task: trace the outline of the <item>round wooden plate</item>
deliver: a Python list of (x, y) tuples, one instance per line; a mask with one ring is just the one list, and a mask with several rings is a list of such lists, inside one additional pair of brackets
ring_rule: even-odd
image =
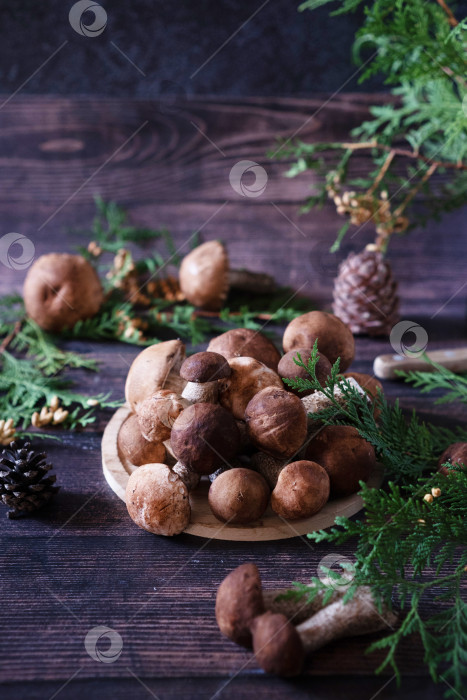
[[(320, 512), (310, 518), (288, 522), (278, 517), (269, 506), (261, 521), (245, 526), (224, 524), (218, 521), (212, 513), (207, 498), (210, 483), (207, 477), (203, 477), (198, 488), (190, 494), (192, 513), (191, 523), (185, 531), (189, 534), (211, 539), (243, 541), (259, 541), (283, 539), (304, 535), (310, 532), (333, 526), (336, 516), (352, 516), (362, 508), (362, 500), (357, 494), (328, 502)], [(117, 438), (120, 428), (131, 412), (127, 405), (117, 410), (105, 429), (102, 442), (102, 457), (104, 476), (112, 489), (124, 502), (126, 486), (130, 475), (137, 467), (121, 460), (117, 447)], [(368, 481), (370, 487), (379, 487), (383, 479), (382, 467), (377, 467)]]

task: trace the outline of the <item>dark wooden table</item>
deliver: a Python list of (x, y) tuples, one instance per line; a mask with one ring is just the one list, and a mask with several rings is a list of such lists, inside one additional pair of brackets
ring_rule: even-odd
[[(399, 692), (392, 675), (372, 676), (379, 659), (363, 655), (368, 640), (341, 641), (315, 654), (300, 680), (282, 681), (259, 673), (250, 654), (220, 637), (213, 612), (216, 587), (230, 570), (244, 561), (257, 561), (268, 588), (314, 576), (319, 562), (331, 550), (302, 538), (255, 544), (209, 541), (188, 536), (166, 539), (149, 535), (132, 525), (123, 503), (108, 489), (100, 466), (100, 440), (108, 415), (99, 422), (82, 433), (64, 434), (62, 444), (47, 447), (62, 488), (52, 505), (32, 519), (1, 522), (0, 695), (4, 699), (101, 698), (346, 698), (440, 698), (445, 688), (433, 686), (422, 665), (422, 652), (417, 640), (409, 640), (399, 658), (405, 679)], [(280, 282), (301, 289), (319, 307), (328, 308), (337, 261), (351, 248), (361, 249), (372, 235), (364, 230), (335, 259), (327, 253), (339, 223), (332, 208), (299, 218), (298, 205), (310, 190), (311, 176), (292, 181), (283, 177), (284, 165), (265, 158), (276, 137), (298, 133), (304, 139), (339, 138), (366, 113), (366, 96), (340, 96), (322, 108), (323, 100), (201, 100), (179, 105), (117, 100), (16, 97), (0, 110), (0, 196), (1, 234), (17, 231), (33, 239), (37, 252), (72, 250), (80, 239), (69, 228), (86, 227), (94, 214), (93, 193), (127, 206), (135, 223), (169, 226), (180, 247), (196, 229), (206, 239), (221, 238), (227, 242), (233, 264), (272, 272)], [(428, 330), (431, 349), (465, 344), (465, 318), (467, 231), (465, 209), (393, 243), (392, 259), (403, 299), (402, 317), (417, 321)], [(74, 375), (88, 392), (111, 391), (116, 399), (122, 397), (126, 370), (139, 349), (124, 345), (80, 343), (79, 347), (102, 361), (99, 375)], [(259, 162), (269, 174), (266, 192), (256, 199), (240, 197), (229, 185), (229, 169), (241, 159)], [(452, 423), (466, 421), (459, 406), (448, 406), (437, 412), (426, 399), (402, 384), (385, 382), (386, 395), (399, 398), (405, 409), (415, 408), (428, 419)], [(83, 647), (87, 632), (97, 626), (108, 626), (122, 635), (123, 653), (114, 664), (95, 662)], [(391, 351), (387, 340), (357, 339), (356, 371), (370, 372), (375, 355)], [(23, 274), (0, 267), (0, 293), (21, 289)], [(352, 545), (340, 548), (338, 553), (352, 558)]]

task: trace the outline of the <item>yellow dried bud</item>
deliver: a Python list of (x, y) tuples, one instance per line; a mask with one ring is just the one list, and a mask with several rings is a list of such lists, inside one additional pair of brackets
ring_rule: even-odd
[(431, 492), (434, 498), (440, 497), (442, 492), (440, 488), (432, 488), (432, 490)]
[(51, 400), (50, 405), (50, 409), (51, 411), (55, 411), (59, 408), (60, 404), (60, 402), (58, 396), (55, 395)]
[(433, 498), (432, 494), (428, 493), (424, 496), (423, 500), (428, 503), (432, 503), (434, 499)]
[(91, 407), (95, 407), (99, 405), (99, 401), (96, 399), (88, 399), (87, 404), (87, 405)]

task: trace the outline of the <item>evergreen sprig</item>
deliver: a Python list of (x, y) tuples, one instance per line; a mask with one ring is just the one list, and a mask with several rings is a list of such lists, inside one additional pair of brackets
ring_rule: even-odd
[(462, 403), (467, 403), (467, 374), (457, 374), (433, 361), (427, 356), (425, 356), (426, 360), (432, 365), (432, 371), (408, 371), (396, 370), (397, 376), (403, 378), (405, 382), (411, 384), (416, 388), (420, 389), (421, 393), (430, 393), (434, 391), (444, 391), (443, 395), (435, 399), (434, 403), (438, 405), (458, 401)]
[[(311, 533), (308, 537), (315, 542), (340, 545), (356, 537), (355, 563), (345, 572), (350, 582), (334, 571), (323, 570), (341, 585), (347, 585), (344, 601), (350, 600), (360, 585), (372, 586), (376, 600), (383, 600), (391, 608), (395, 602), (402, 612), (400, 626), (370, 646), (369, 651), (384, 651), (385, 657), (377, 672), (390, 665), (400, 681), (396, 653), (402, 640), (409, 635), (419, 633), (424, 649), (424, 658), (433, 680), (446, 682), (446, 696), (454, 698), (464, 691), (467, 672), (467, 604), (464, 599), (467, 582), (467, 470), (461, 465), (449, 465), (448, 475), (435, 470), (439, 456), (450, 443), (467, 439), (467, 430), (439, 428), (423, 422), (413, 413), (407, 422), (398, 405), (390, 406), (380, 391), (373, 405), (339, 374), (339, 360), (335, 364), (324, 388), (318, 383), (315, 367), (319, 356), (316, 342), (308, 365), (298, 358), (296, 364), (308, 370), (309, 379), (283, 380), (299, 391), (311, 388), (324, 393), (333, 405), (312, 416), (327, 425), (338, 424), (353, 425), (373, 446), (389, 480), (385, 488), (369, 488), (361, 481), (361, 494), (366, 517), (355, 520), (337, 516), (334, 528)], [(312, 579), (313, 586), (296, 583), (287, 597), (312, 599), (319, 591), (325, 591), (328, 600), (337, 582), (325, 583), (319, 576)], [(438, 612), (427, 618), (423, 612), (426, 600), (431, 600)], [(333, 396), (337, 383), (345, 395), (344, 407)]]
[[(361, 227), (370, 222), (375, 227), (378, 247), (385, 252), (391, 234), (406, 232), (464, 204), (467, 182), (467, 18), (459, 21), (444, 0), (374, 0), (366, 4), (363, 23), (356, 34), (353, 50), (353, 58), (361, 67), (360, 82), (376, 74), (383, 75), (394, 97), (390, 102), (370, 108), (371, 117), (351, 132), (352, 141), (311, 143), (286, 140), (274, 151), (275, 156), (294, 160), (287, 175), (293, 177), (310, 170), (319, 175), (315, 193), (306, 201), (302, 211), (323, 205), (329, 196), (334, 202), (338, 213), (347, 219), (340, 230), (333, 250), (337, 249), (351, 225)], [(340, 6), (333, 15), (354, 12), (364, 0), (338, 0)], [(314, 9), (337, 0), (309, 0), (300, 6), (299, 10)], [(360, 155), (367, 151), (373, 161), (370, 169), (362, 173)], [(419, 193), (423, 194), (423, 205), (413, 208), (413, 200)]]

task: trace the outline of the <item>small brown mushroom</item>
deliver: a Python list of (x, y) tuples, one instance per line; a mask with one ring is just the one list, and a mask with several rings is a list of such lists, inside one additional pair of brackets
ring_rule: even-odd
[[(307, 365), (313, 351), (309, 348), (297, 348), (285, 354), (281, 359), (278, 366), (278, 375), (284, 379), (296, 379), (294, 378), (310, 379), (310, 376), (306, 369), (296, 364), (294, 360), (300, 355), (302, 362)], [(328, 359), (322, 354), (320, 354), (316, 363), (315, 368), (316, 376), (320, 384), (324, 387), (328, 378), (331, 373), (332, 366)], [(304, 391), (299, 391), (286, 385), (287, 389), (301, 398), (312, 394), (316, 390), (312, 389)]]
[(311, 461), (301, 460), (287, 465), (281, 471), (271, 497), (271, 507), (279, 516), (287, 520), (293, 520), (310, 517), (320, 511), (329, 499), (330, 491), (330, 479), (325, 469), (317, 463)]
[(298, 317), (291, 321), (284, 332), (283, 341), (283, 346), (286, 353), (297, 348), (306, 347), (311, 349), (317, 339), (319, 352), (324, 354), (333, 365), (340, 356), (340, 369), (343, 373), (351, 364), (355, 355), (355, 341), (350, 329), (338, 317), (328, 313), (319, 311), (313, 311)]
[(181, 395), (186, 383), (179, 375), (181, 365), (185, 358), (185, 345), (179, 340), (172, 340), (153, 345), (145, 349), (137, 355), (130, 368), (125, 387), (125, 396), (133, 411), (137, 411), (137, 404), (156, 393), (160, 389), (166, 389)]
[(253, 647), (258, 664), (267, 672), (282, 676), (299, 675), (305, 656), (325, 646), (333, 641), (346, 637), (370, 634), (388, 628), (392, 629), (397, 620), (397, 615), (384, 605), (378, 606), (369, 587), (362, 586), (354, 594), (353, 599), (344, 604), (340, 599), (323, 608), (307, 620), (296, 627), (289, 622), (286, 616), (268, 612), (254, 618), (250, 625), (253, 639)]
[(82, 255), (51, 253), (38, 258), (29, 270), (24, 285), (24, 300), (27, 313), (42, 329), (51, 332), (59, 332), (66, 328), (70, 329), (80, 320), (91, 318), (97, 314), (103, 302), (104, 295), (99, 278), (93, 266)]
[(334, 498), (347, 496), (359, 490), (359, 481), (367, 481), (376, 464), (375, 450), (371, 444), (361, 437), (357, 429), (351, 426), (326, 426), (309, 442), (305, 453), (306, 459), (315, 461), (323, 467), (329, 475), (331, 488), (331, 496)]
[(191, 470), (202, 475), (211, 473), (221, 466), (224, 460), (228, 461), (239, 450), (240, 436), (234, 417), (220, 405), (203, 403), (198, 403), (190, 406), (183, 411), (174, 423), (171, 436), (172, 449), (177, 459)]
[(269, 487), (263, 477), (256, 472), (245, 468), (233, 468), (222, 473), (212, 482), (208, 496), (209, 504), (215, 517), (222, 521), (231, 524), (246, 524), (260, 520), (268, 505), (270, 493)]
[(276, 372), (252, 357), (239, 357), (228, 360), (231, 371), (230, 376), (219, 381), (219, 401), (221, 405), (232, 413), (238, 421), (244, 418), (246, 406), (257, 393), (268, 386), (272, 386), (282, 389), (283, 384)]
[(215, 311), (221, 309), (231, 287), (257, 293), (269, 293), (275, 289), (275, 283), (272, 277), (263, 273), (255, 273), (244, 270), (229, 270), (229, 261), (227, 253), (223, 245), (218, 241), (209, 241), (197, 247), (184, 258), (180, 267), (179, 277), (181, 290), (189, 302), (196, 306)]
[[(260, 574), (256, 565), (252, 563), (245, 563), (230, 572), (219, 586), (217, 593), (215, 610), (217, 622), (222, 634), (236, 643), (250, 648), (252, 643), (251, 632), (251, 625), (255, 617), (261, 615), (267, 610), (276, 613), (281, 613), (296, 624), (304, 621), (323, 608), (324, 590), (317, 590), (311, 601), (289, 599), (285, 600), (281, 597), (290, 589), (271, 589), (263, 590)], [(344, 596), (347, 588), (343, 587), (334, 591), (327, 601), (326, 606)], [(309, 584), (310, 591), (314, 588), (314, 584)], [(330, 582), (330, 578), (324, 580)]]
[(133, 521), (140, 527), (154, 534), (170, 536), (183, 532), (189, 524), (191, 513), (188, 490), (182, 480), (167, 466), (163, 464), (149, 464), (139, 468), (130, 475), (126, 490), (126, 503), (129, 514)]
[(145, 464), (154, 463), (163, 463), (166, 459), (166, 447), (160, 442), (148, 442), (141, 433), (139, 425), (138, 418), (135, 414), (131, 414), (125, 421), (121, 427), (118, 434), (117, 443), (118, 451), (121, 458), (128, 461), (135, 466), (139, 467)]
[(232, 329), (211, 340), (208, 346), (208, 350), (217, 352), (222, 355), (228, 360), (238, 357), (251, 357), (261, 362), (271, 369), (276, 372), (280, 358), (280, 354), (274, 344), (265, 336), (259, 332), (251, 329), (237, 328), (239, 329)]
[(162, 442), (169, 439), (174, 422), (181, 412), (190, 405), (188, 401), (182, 398), (177, 394), (165, 389), (157, 390), (154, 395), (143, 400), (137, 406), (137, 412), (139, 424), (143, 437), (150, 442)]
[(444, 467), (443, 465), (448, 462), (454, 465), (458, 463), (467, 469), (467, 442), (458, 442), (450, 445), (442, 454), (438, 462), (439, 471), (446, 475), (452, 470), (448, 467)]
[(246, 408), (245, 417), (250, 438), (254, 445), (260, 450), (278, 459), (288, 459), (298, 452), (306, 439), (307, 431), (307, 417), (303, 403), (298, 397), (284, 390), (273, 387), (267, 387), (255, 395)]
[(217, 403), (218, 399), (218, 380), (229, 378), (231, 371), (229, 364), (223, 356), (214, 352), (201, 352), (193, 355), (185, 360), (180, 370), (180, 375), (187, 383), (182, 393), (182, 397), (192, 403)]

